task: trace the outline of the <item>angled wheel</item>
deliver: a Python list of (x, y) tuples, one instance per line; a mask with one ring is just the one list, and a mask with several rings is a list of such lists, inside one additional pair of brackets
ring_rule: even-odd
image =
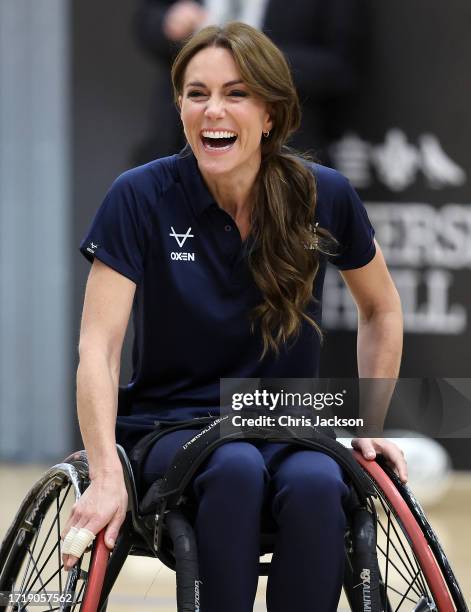
[(5, 593), (0, 601), (0, 610), (11, 611), (27, 610), (44, 611), (60, 610), (65, 611), (81, 610), (87, 612), (97, 609), (108, 558), (108, 552), (101, 532), (96, 538), (93, 545), (69, 572), (65, 571), (61, 560), (60, 533), (67, 520), (72, 506), (80, 496), (87, 484), (87, 474), (82, 463), (61, 463), (51, 468), (27, 494), (0, 548), (0, 591)]
[(375, 518), (377, 526), (377, 553), (381, 577), (380, 591), (383, 608), (387, 612), (399, 610), (430, 611), (449, 612), (453, 611), (466, 612), (468, 608), (446, 557), (437, 539), (420, 506), (407, 486), (403, 485), (397, 477), (384, 463), (380, 465), (376, 462), (366, 461), (359, 453), (354, 452), (355, 458), (372, 479), (378, 497), (370, 502), (370, 510)]

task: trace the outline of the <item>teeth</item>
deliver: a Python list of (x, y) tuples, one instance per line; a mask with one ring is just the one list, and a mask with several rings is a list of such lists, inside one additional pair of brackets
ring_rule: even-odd
[(204, 130), (203, 132), (202, 130), (202, 135), (207, 138), (212, 138), (217, 139), (226, 138), (237, 137), (237, 134), (235, 132), (225, 131), (214, 131)]

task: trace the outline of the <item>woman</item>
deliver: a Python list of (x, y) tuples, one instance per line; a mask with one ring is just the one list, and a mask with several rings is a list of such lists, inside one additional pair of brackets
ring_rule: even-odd
[[(73, 527), (96, 533), (107, 525), (105, 541), (112, 548), (125, 515), (127, 499), (115, 439), (120, 351), (132, 307), (135, 332), (130, 416), (118, 418), (117, 438), (128, 450), (159, 421), (175, 421), (218, 413), (220, 377), (312, 377), (317, 374), (320, 344), (320, 304), (327, 257), (340, 269), (359, 309), (358, 358), (359, 376), (394, 378), (398, 375), (402, 345), (401, 304), (360, 199), (338, 172), (306, 162), (286, 151), (284, 145), (299, 123), (301, 113), (289, 70), (281, 52), (263, 35), (245, 24), (233, 23), (222, 29), (210, 26), (197, 34), (183, 47), (172, 68), (173, 85), (188, 146), (181, 154), (151, 162), (119, 177), (108, 193), (80, 249), (93, 263), (87, 285), (81, 331), (77, 391), (79, 422), (89, 457), (91, 484), (73, 510), (63, 535)], [(190, 491), (197, 505), (195, 528), (200, 559), (202, 611), (245, 612), (252, 609), (258, 578), (258, 535), (261, 516), (268, 513), (277, 526), (277, 542), (267, 589), (269, 611), (307, 610), (314, 600), (318, 610), (335, 610), (341, 590), (345, 517), (341, 504), (348, 490), (339, 466), (327, 455), (278, 443), (252, 443), (244, 439), (219, 446), (194, 477)], [(193, 436), (194, 428), (165, 435), (150, 452), (143, 470), (147, 486), (164, 472), (179, 445)], [(369, 460), (381, 451), (406, 481), (406, 467), (400, 449), (383, 439), (358, 439), (353, 443)], [(68, 568), (77, 558), (63, 555)]]

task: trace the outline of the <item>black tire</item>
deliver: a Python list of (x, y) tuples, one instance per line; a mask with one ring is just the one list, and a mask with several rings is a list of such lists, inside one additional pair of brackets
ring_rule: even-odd
[[(78, 610), (87, 586), (88, 570), (91, 554), (88, 550), (69, 573), (65, 571), (61, 560), (60, 533), (70, 513), (71, 506), (77, 501), (87, 484), (87, 475), (81, 463), (77, 461), (76, 465), (64, 463), (52, 467), (32, 488), (25, 497), (5, 538), (0, 549), (0, 591), (17, 593), (4, 597), (0, 603), (0, 611), (26, 610), (41, 611), (61, 610), (68, 611)], [(42, 603), (28, 606), (29, 597)]]
[[(381, 468), (374, 462), (362, 461), (356, 457), (370, 477), (377, 494), (376, 500), (370, 499), (369, 510), (376, 524), (377, 542), (376, 548), (380, 572), (380, 592), (383, 609), (388, 612), (399, 610), (431, 611), (448, 612), (454, 610), (461, 612), (468, 612), (466, 603), (444, 552), (422, 509), (409, 488), (403, 484), (380, 458)], [(353, 586), (349, 580), (349, 569), (352, 565), (352, 559), (347, 553), (346, 584), (345, 590), (350, 603), (353, 599), (351, 595)], [(414, 537), (413, 531), (419, 532), (420, 538)], [(355, 612), (360, 608), (351, 605)], [(347, 549), (352, 553), (351, 547), (347, 544)]]

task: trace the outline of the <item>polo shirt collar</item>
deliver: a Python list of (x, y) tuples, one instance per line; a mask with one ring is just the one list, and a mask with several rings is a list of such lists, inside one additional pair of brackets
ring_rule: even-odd
[[(183, 189), (196, 215), (200, 216), (207, 210), (212, 207), (220, 208), (218, 204), (207, 187), (199, 170), (196, 158), (188, 144), (176, 155), (178, 169), (182, 184)], [(254, 245), (254, 240), (253, 236), (250, 232), (248, 237), (242, 244), (241, 255), (245, 255), (253, 248), (259, 248)]]
[(204, 211), (213, 206), (218, 206), (213, 196), (207, 187), (199, 170), (196, 158), (188, 144), (177, 156), (177, 163), (184, 190), (196, 215), (201, 215)]

